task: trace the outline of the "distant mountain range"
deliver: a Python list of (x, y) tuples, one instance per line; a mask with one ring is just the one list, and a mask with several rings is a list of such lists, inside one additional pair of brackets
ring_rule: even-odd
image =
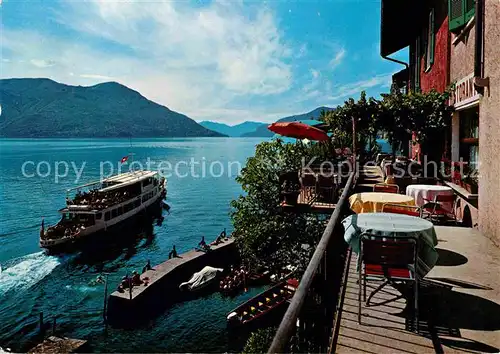
[(235, 125), (231, 126), (226, 124), (209, 121), (203, 121), (199, 123), (199, 124), (206, 128), (214, 131), (232, 137), (240, 137), (245, 134), (253, 132), (257, 129), (262, 126), (267, 127), (267, 123), (256, 122), (248, 121)]
[[(289, 122), (302, 120), (317, 119), (321, 116), (320, 115), (323, 110), (328, 111), (333, 110), (333, 108), (326, 107), (322, 106), (315, 109), (309, 112), (301, 114), (285, 117), (276, 121), (279, 122)], [(243, 137), (270, 137), (274, 136), (274, 133), (267, 129), (267, 124), (265, 124), (256, 128), (253, 132), (250, 132), (242, 134)]]
[(219, 137), (225, 135), (203, 127), (185, 115), (178, 113), (147, 99), (137, 92), (116, 82), (109, 82), (87, 87), (66, 85), (47, 79), (2, 79), (0, 83), (1, 114), (0, 119), (0, 135), (6, 137), (130, 137)]

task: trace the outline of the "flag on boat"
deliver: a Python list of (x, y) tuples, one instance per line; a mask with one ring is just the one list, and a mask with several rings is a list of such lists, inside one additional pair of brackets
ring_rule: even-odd
[(128, 159), (128, 156), (126, 156), (121, 159), (121, 164), (125, 163)]

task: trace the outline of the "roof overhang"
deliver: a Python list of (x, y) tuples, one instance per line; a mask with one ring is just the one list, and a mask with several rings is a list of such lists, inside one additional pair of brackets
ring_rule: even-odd
[(421, 26), (424, 19), (425, 10), (427, 1), (423, 0), (381, 0), (381, 32), (380, 53), (382, 57), (388, 56), (410, 45), (416, 38), (420, 31)]

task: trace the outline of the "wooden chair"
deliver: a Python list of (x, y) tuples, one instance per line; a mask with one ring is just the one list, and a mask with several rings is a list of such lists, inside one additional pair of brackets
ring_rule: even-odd
[[(361, 324), (361, 299), (363, 291), (363, 299), (368, 307), (371, 298), (388, 284), (394, 285), (399, 282), (412, 284), (414, 289), (414, 314), (415, 328), (418, 333), (418, 290), (419, 284), (417, 251), (418, 249), (418, 241), (416, 238), (379, 236), (366, 232), (361, 235), (359, 259), (360, 259), (360, 266), (358, 282), (359, 286), (358, 293), (358, 323)], [(367, 277), (378, 279), (385, 280), (382, 284), (377, 287), (366, 300), (366, 283)], [(403, 294), (392, 299), (374, 305), (380, 305), (397, 300), (403, 296)]]
[[(428, 214), (424, 217), (431, 219), (433, 221), (442, 221), (451, 220), (457, 223), (456, 211), (456, 204), (457, 200), (455, 194), (451, 195), (436, 195), (434, 200), (423, 199), (427, 202), (422, 206), (422, 212)], [(444, 205), (447, 204), (452, 204), (452, 209), (448, 210)]]
[(399, 186), (394, 184), (383, 184), (379, 183), (374, 185), (373, 190), (374, 192), (378, 192), (393, 193), (399, 194)]
[(389, 213), (401, 214), (418, 217), (422, 217), (422, 210), (420, 207), (416, 206), (412, 206), (396, 204), (387, 203), (385, 204), (384, 204), (382, 208), (382, 212)]
[(319, 174), (318, 177), (317, 188), (317, 192), (320, 202), (330, 203), (334, 203), (335, 201), (337, 185), (336, 184), (333, 176)]
[(307, 202), (307, 203), (313, 199), (315, 197), (316, 193), (316, 189), (317, 179), (316, 175), (312, 174), (302, 174), (301, 179), (300, 177), (301, 183), (301, 187), (302, 185), (301, 192), (302, 202)]

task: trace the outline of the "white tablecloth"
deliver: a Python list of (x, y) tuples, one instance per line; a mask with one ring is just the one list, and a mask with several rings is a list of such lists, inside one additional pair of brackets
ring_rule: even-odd
[[(433, 201), (436, 195), (452, 195), (454, 194), (453, 190), (449, 187), (445, 186), (435, 185), (414, 184), (408, 186), (406, 190), (406, 194), (413, 197), (415, 201), (417, 206), (422, 206), (428, 201)], [(444, 208), (448, 210), (451, 210), (453, 206), (452, 203), (442, 203)]]
[(344, 238), (354, 252), (359, 254), (360, 246), (360, 238), (362, 233), (366, 231), (376, 235), (391, 237), (391, 236), (402, 237), (413, 237), (417, 238), (419, 242), (418, 257), (419, 274), (423, 276), (429, 272), (437, 262), (438, 254), (435, 248), (438, 242), (435, 230), (432, 223), (423, 219), (407, 215), (388, 213), (363, 213), (349, 216), (342, 221), (345, 229)]

